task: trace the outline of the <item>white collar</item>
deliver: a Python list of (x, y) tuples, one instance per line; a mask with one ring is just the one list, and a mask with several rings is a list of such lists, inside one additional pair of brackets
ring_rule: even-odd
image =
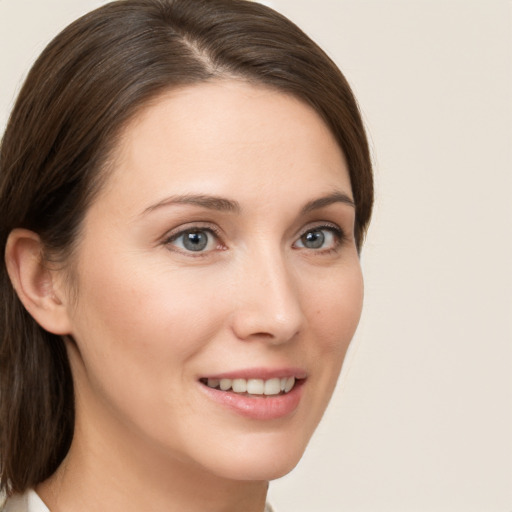
[(15, 495), (7, 499), (1, 512), (50, 512), (48, 508), (34, 490), (30, 490), (21, 495)]

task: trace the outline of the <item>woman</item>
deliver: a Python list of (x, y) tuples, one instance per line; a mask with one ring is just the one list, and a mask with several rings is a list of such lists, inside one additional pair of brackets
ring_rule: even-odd
[(240, 0), (122, 0), (103, 6), (73, 23), (51, 42), (31, 70), (13, 110), (0, 150), (0, 234), (6, 262), (1, 271), (1, 419), (0, 448), (2, 488), (10, 495), (4, 510), (48, 511), (111, 510), (264, 511), (268, 481), (286, 474), (297, 464), (328, 403), (361, 312), (363, 287), (358, 256), (371, 212), (373, 189), (368, 146), (356, 102), (346, 81), (330, 59), (292, 23), (265, 6)]

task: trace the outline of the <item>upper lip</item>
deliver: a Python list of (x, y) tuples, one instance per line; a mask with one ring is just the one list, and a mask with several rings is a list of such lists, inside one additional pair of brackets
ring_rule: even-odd
[(293, 377), (297, 379), (304, 379), (307, 377), (307, 373), (304, 369), (296, 367), (288, 367), (274, 368), (263, 367), (259, 368), (248, 368), (207, 375), (200, 377), (203, 379), (243, 379), (261, 379), (266, 380), (274, 378)]

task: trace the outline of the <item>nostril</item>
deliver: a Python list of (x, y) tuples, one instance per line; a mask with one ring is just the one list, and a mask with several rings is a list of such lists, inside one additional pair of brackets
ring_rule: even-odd
[(274, 336), (272, 334), (265, 332), (258, 332), (251, 335), (249, 336), (252, 337), (257, 338), (261, 338), (272, 339)]

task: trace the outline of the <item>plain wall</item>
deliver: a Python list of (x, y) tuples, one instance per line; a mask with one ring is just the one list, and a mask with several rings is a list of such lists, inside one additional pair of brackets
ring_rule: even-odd
[[(276, 0), (268, 3), (293, 19), (326, 49), (348, 77), (360, 102), (372, 143), (376, 171), (377, 197), (374, 220), (362, 257), (366, 281), (366, 298), (364, 316), (345, 365), (336, 394), (304, 458), (294, 473), (271, 485), (270, 498), (279, 512), (512, 512), (512, 500), (512, 82), (512, 3), (505, 0)], [(78, 15), (105, 2), (89, 0), (0, 0), (0, 127), (4, 126), (14, 97), (32, 61), (54, 34)]]

